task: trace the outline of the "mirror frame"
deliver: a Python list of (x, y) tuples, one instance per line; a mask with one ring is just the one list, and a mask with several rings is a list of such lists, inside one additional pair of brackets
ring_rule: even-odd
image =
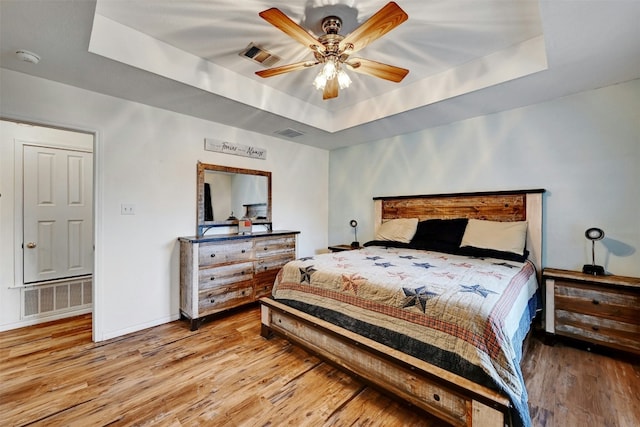
[(253, 224), (263, 224), (268, 225), (268, 229), (271, 229), (272, 219), (271, 213), (272, 211), (272, 193), (271, 172), (223, 166), (198, 162), (197, 167), (197, 235), (201, 236), (209, 229), (213, 227), (234, 226), (238, 226), (238, 220), (221, 220), (205, 221), (204, 198), (204, 193), (205, 172), (210, 171), (251, 175), (264, 176), (267, 178), (267, 208), (266, 219), (258, 220), (253, 221)]

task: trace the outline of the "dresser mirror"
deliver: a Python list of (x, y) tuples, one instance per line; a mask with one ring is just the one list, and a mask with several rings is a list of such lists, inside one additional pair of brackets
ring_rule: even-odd
[(205, 231), (212, 227), (232, 226), (237, 225), (240, 218), (246, 217), (251, 218), (253, 224), (264, 224), (270, 227), (271, 223), (271, 172), (229, 167), (198, 162), (197, 169), (197, 235), (203, 235)]

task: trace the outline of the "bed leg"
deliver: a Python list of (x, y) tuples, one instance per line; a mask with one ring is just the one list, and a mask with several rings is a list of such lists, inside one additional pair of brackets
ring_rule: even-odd
[(271, 328), (263, 324), (262, 326), (261, 324), (261, 336), (266, 339), (268, 340), (274, 337), (274, 334)]
[(261, 336), (266, 339), (270, 339), (275, 335), (270, 327), (270, 322), (271, 316), (269, 307), (265, 306), (266, 305), (261, 305)]
[(472, 421), (471, 425), (474, 427), (492, 426), (501, 427), (505, 426), (505, 421), (503, 413), (484, 404), (473, 399), (472, 406)]

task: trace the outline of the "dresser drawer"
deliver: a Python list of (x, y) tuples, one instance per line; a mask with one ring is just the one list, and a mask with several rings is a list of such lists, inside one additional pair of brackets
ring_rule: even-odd
[(276, 257), (262, 258), (254, 263), (254, 268), (256, 273), (261, 273), (269, 271), (273, 271), (277, 272), (279, 270), (288, 262), (295, 259), (294, 256), (285, 254)]
[(199, 265), (202, 266), (214, 265), (232, 262), (235, 262), (252, 259), (253, 255), (253, 243), (249, 240), (245, 241), (211, 244), (201, 244), (199, 248)]
[(263, 275), (255, 284), (255, 288), (254, 295), (255, 299), (259, 299), (263, 297), (271, 296), (274, 283), (277, 273), (263, 273)]
[(255, 282), (255, 294), (256, 298), (260, 298), (266, 296), (270, 296), (271, 294), (276, 277), (280, 269), (274, 269), (255, 274), (254, 278)]
[(253, 301), (253, 281), (247, 281), (205, 290), (199, 293), (199, 301), (198, 303), (200, 315), (205, 315), (217, 312)]
[(255, 244), (255, 254), (257, 258), (287, 255), (288, 256), (295, 257), (295, 244), (296, 240), (295, 237), (290, 236), (288, 237), (268, 238), (256, 239)]
[(561, 310), (589, 315), (632, 324), (640, 322), (640, 295), (630, 290), (620, 289), (611, 290), (605, 287), (584, 283), (556, 280), (554, 292), (556, 310)]
[(220, 286), (224, 286), (233, 283), (241, 281), (248, 281), (252, 279), (254, 271), (254, 266), (252, 262), (246, 262), (204, 269), (199, 270), (199, 289), (203, 290)]
[(568, 336), (625, 350), (640, 352), (640, 324), (636, 323), (627, 323), (596, 316), (557, 309), (555, 314), (556, 332), (562, 335)]

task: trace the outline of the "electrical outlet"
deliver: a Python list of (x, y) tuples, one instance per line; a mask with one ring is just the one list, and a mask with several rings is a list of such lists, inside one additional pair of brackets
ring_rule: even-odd
[(135, 205), (131, 204), (121, 204), (121, 215), (135, 215)]

